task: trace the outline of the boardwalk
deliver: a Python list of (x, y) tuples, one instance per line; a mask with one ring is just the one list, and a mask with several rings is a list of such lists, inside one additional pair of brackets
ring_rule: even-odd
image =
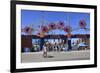
[(34, 52), (28, 53), (22, 53), (21, 59), (22, 57), (22, 63), (26, 63), (35, 62), (44, 62), (57, 61), (62, 61), (75, 60), (89, 60), (90, 58), (90, 50), (82, 50), (80, 51), (74, 51), (60, 52), (48, 52), (48, 57), (46, 58), (45, 59), (42, 55), (43, 52), (38, 52), (32, 53)]

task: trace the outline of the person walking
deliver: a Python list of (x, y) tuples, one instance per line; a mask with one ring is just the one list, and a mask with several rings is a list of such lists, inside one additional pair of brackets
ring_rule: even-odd
[(44, 44), (43, 49), (43, 57), (46, 58), (47, 56), (47, 48), (46, 44)]

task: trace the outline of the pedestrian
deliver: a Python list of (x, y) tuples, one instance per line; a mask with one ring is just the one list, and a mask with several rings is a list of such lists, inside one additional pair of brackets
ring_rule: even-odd
[(47, 56), (47, 48), (46, 44), (44, 44), (43, 49), (43, 57), (46, 58)]

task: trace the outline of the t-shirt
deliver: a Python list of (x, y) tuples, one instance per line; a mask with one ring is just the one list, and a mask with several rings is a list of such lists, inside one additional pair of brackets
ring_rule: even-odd
[(46, 52), (47, 50), (45, 46), (43, 46), (43, 51)]

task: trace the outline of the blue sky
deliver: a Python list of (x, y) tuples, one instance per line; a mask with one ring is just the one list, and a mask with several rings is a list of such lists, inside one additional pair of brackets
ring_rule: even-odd
[[(33, 28), (37, 28), (39, 30), (39, 26), (42, 24), (42, 20), (44, 20), (44, 25), (48, 25), (49, 24), (47, 23), (54, 22), (64, 21), (65, 25), (69, 25), (72, 26), (73, 29), (78, 28), (79, 28), (79, 21), (83, 19), (85, 19), (87, 24), (87, 26), (85, 27), (90, 28), (90, 14), (88, 13), (80, 13), (76, 12), (78, 13), (74, 12), (63, 12), (49, 11), (43, 11), (29, 10), (21, 10), (21, 24), (22, 28), (26, 26), (28, 26), (32, 24), (33, 26)], [(79, 29), (81, 30), (73, 31), (72, 34), (87, 34), (88, 33), (89, 35), (90, 31), (84, 31), (83, 29)], [(56, 29), (57, 30), (53, 30), (52, 32), (49, 32), (49, 34), (52, 34), (53, 31), (53, 33), (58, 34), (66, 34), (66, 32)], [(39, 31), (36, 31), (34, 32), (32, 33), (35, 34)]]

